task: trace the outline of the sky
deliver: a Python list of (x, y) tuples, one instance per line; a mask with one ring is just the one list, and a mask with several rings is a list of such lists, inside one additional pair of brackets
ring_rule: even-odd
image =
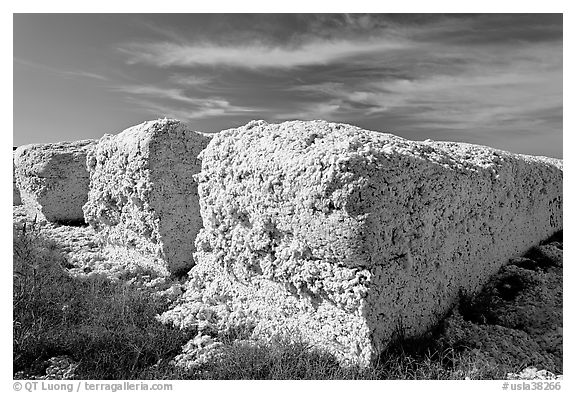
[(562, 158), (563, 103), (562, 99), (563, 23), (561, 14), (146, 14), (15, 14), (13, 21), (13, 70), (14, 145), (97, 138), (106, 133), (114, 134), (143, 121), (166, 117), (181, 119), (194, 130), (212, 132), (242, 125), (256, 118), (274, 122), (320, 119), (356, 125), (366, 129), (392, 133), (406, 138), (460, 141), (485, 145), (515, 152)]

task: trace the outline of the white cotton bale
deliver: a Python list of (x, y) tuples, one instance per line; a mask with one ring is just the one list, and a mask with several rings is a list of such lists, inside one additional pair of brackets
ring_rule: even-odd
[(22, 202), (32, 213), (37, 215), (38, 219), (56, 222), (80, 222), (84, 221), (82, 207), (87, 200), (89, 181), (88, 172), (86, 168), (86, 156), (90, 148), (95, 144), (95, 140), (84, 140), (80, 141), (24, 145), (17, 148), (14, 153), (16, 187), (19, 191)]
[[(17, 186), (16, 179), (16, 171), (14, 161), (14, 155), (15, 153), (13, 151), (13, 205), (21, 205), (22, 203), (20, 195), (20, 192)], [(15, 147), (14, 150), (16, 149)]]
[(200, 171), (198, 156), (210, 140), (209, 136), (190, 130), (177, 120), (165, 119), (145, 122), (115, 135), (104, 135), (87, 159), (90, 176), (90, 189), (88, 201), (84, 207), (86, 221), (105, 236), (110, 243), (132, 248), (137, 251), (157, 257), (171, 273), (185, 273), (193, 264), (194, 238), (203, 224), (200, 217), (196, 181), (192, 176)]
[(220, 132), (202, 153), (202, 172), (198, 175), (201, 212), (204, 226), (197, 238), (196, 266), (190, 271), (188, 289), (178, 305), (161, 317), (181, 327), (192, 324), (223, 329), (242, 323), (255, 326), (254, 337), (297, 336), (347, 362), (365, 366), (384, 349), (396, 332), (409, 336), (421, 334), (438, 322), (456, 303), (460, 292), (475, 293), (505, 263), (562, 228), (562, 164), (561, 160), (515, 154), (481, 146), (460, 143), (411, 141), (389, 134), (367, 131), (353, 126), (319, 121), (296, 121), (277, 124), (255, 121), (245, 126)]

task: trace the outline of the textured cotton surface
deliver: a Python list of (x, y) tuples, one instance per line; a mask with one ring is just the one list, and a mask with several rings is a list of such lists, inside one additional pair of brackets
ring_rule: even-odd
[(82, 207), (87, 201), (89, 181), (86, 160), (87, 153), (94, 144), (94, 140), (82, 140), (82, 141), (24, 145), (17, 148), (14, 154), (16, 185), (19, 190), (22, 201), (41, 220), (45, 219), (49, 221), (84, 221)]
[(16, 171), (14, 163), (14, 157), (15, 153), (13, 151), (13, 205), (21, 205), (22, 203), (19, 190), (16, 181)]
[(161, 296), (168, 296), (174, 299), (181, 291), (179, 280), (172, 280), (169, 273), (164, 266), (158, 266), (152, 257), (108, 243), (91, 226), (70, 226), (51, 222), (34, 220), (25, 206), (13, 206), (13, 234), (21, 235), (25, 226), (27, 232), (33, 237), (47, 242), (45, 247), (58, 255), (54, 262), (58, 262), (70, 275), (80, 280), (94, 276), (104, 277), (112, 282), (121, 280), (131, 285), (153, 289)]
[(198, 176), (201, 214), (204, 226), (196, 240), (196, 265), (190, 272), (188, 289), (177, 306), (161, 318), (182, 327), (190, 325), (221, 330), (240, 325), (254, 326), (254, 337), (267, 338), (277, 334), (302, 337), (312, 344), (334, 354), (344, 361), (367, 365), (397, 332), (409, 336), (425, 332), (445, 315), (462, 292), (474, 293), (507, 261), (562, 228), (562, 161), (553, 159), (514, 154), (481, 146), (444, 142), (413, 142), (393, 135), (367, 131), (351, 126), (320, 121), (271, 124), (259, 120), (237, 129), (225, 130), (215, 136), (201, 155), (202, 171)]
[(196, 182), (193, 176), (201, 170), (198, 155), (210, 139), (207, 135), (191, 131), (177, 120), (164, 119), (142, 123), (128, 129), (117, 135), (105, 135), (88, 158), (87, 163), (90, 173), (90, 189), (88, 201), (84, 207), (86, 221), (107, 238), (108, 242), (124, 247), (128, 252), (135, 251), (157, 256), (160, 262), (172, 273), (186, 272), (193, 264), (194, 238), (203, 224), (200, 217)]

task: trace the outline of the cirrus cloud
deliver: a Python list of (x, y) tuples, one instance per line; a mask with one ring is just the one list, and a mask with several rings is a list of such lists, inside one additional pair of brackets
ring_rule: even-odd
[(358, 41), (350, 40), (324, 41), (315, 41), (293, 47), (275, 47), (254, 43), (241, 46), (224, 46), (212, 44), (183, 44), (170, 42), (146, 43), (135, 43), (127, 45), (119, 50), (129, 56), (129, 64), (143, 63), (165, 68), (173, 66), (186, 67), (219, 65), (252, 69), (267, 68), (277, 68), (284, 69), (314, 65), (325, 65), (335, 61), (357, 56), (367, 55), (377, 52), (404, 50), (416, 44), (405, 41), (395, 41), (382, 38), (371, 40)]

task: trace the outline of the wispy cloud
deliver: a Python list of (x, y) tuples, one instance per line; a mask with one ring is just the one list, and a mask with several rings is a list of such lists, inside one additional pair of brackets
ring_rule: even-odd
[(312, 118), (324, 116), (337, 121), (353, 118), (387, 118), (391, 116), (398, 121), (400, 115), (403, 125), (444, 127), (469, 132), (489, 129), (502, 131), (524, 129), (528, 132), (537, 130), (537, 124), (543, 126), (551, 121), (550, 117), (539, 121), (537, 113), (561, 115), (562, 101), (562, 56), (561, 43), (533, 45), (519, 45), (503, 48), (485, 45), (480, 48), (465, 49), (455, 45), (447, 46), (443, 44), (431, 45), (428, 50), (436, 51), (425, 56), (428, 65), (415, 67), (410, 65), (418, 63), (421, 53), (405, 53), (400, 57), (389, 61), (388, 66), (394, 69), (404, 69), (409, 77), (392, 77), (386, 72), (374, 78), (347, 78), (343, 75), (339, 80), (292, 86), (290, 90), (313, 96), (315, 100), (323, 102), (312, 105), (308, 103), (301, 104), (301, 110), (278, 115), (279, 118), (301, 116)]
[(94, 79), (102, 81), (107, 81), (110, 79), (107, 77), (96, 73), (84, 71), (61, 71), (60, 73), (64, 76), (66, 76), (74, 78), (85, 78)]
[(274, 115), (274, 118), (280, 120), (338, 120), (345, 116), (346, 109), (344, 101), (340, 99), (332, 99), (328, 101), (310, 104), (302, 108), (298, 111), (292, 112), (279, 112)]
[(28, 67), (58, 75), (65, 78), (86, 79), (94, 79), (102, 81), (106, 81), (110, 79), (103, 75), (92, 72), (85, 71), (81, 70), (72, 70), (60, 69), (55, 67), (49, 66), (42, 64), (19, 58), (14, 58), (14, 63), (17, 65)]
[(166, 88), (149, 85), (127, 85), (125, 86), (117, 86), (111, 87), (111, 89), (136, 96), (145, 96), (160, 99), (166, 99), (195, 105), (202, 104), (208, 101), (218, 105), (225, 106), (227, 101), (219, 99), (203, 99), (187, 96), (183, 90), (174, 88)]
[(203, 105), (189, 108), (177, 107), (173, 105), (167, 105), (157, 101), (128, 97), (127, 101), (147, 111), (151, 116), (160, 118), (163, 117), (175, 118), (186, 121), (207, 118), (217, 116), (223, 116), (237, 114), (237, 113), (228, 110), (227, 106), (212, 105), (208, 102)]
[(185, 120), (198, 119), (219, 116), (230, 116), (257, 111), (257, 109), (241, 106), (231, 104), (228, 100), (217, 97), (189, 97), (182, 89), (172, 88), (165, 88), (157, 86), (147, 85), (129, 85), (125, 86), (112, 87), (113, 89), (124, 94), (126, 100), (144, 109), (155, 116), (166, 116), (179, 118)]
[(174, 67), (221, 66), (249, 69), (287, 69), (319, 65), (327, 65), (349, 59), (353, 61), (375, 56), (380, 61), (387, 62), (387, 56), (405, 52), (425, 54), (434, 53), (433, 49), (444, 51), (446, 57), (455, 46), (458, 50), (488, 43), (494, 46), (506, 47), (527, 42), (561, 40), (563, 26), (559, 26), (554, 15), (552, 21), (541, 15), (460, 15), (456, 16), (423, 14), (397, 15), (371, 15), (327, 14), (325, 15), (287, 16), (283, 19), (290, 22), (283, 24), (276, 14), (275, 19), (253, 16), (225, 16), (210, 30), (184, 34), (180, 31), (148, 21), (144, 24), (159, 38), (126, 43), (117, 48), (127, 57), (128, 64), (146, 64), (164, 68)]
[(389, 40), (382, 37), (378, 39), (364, 40), (357, 40), (312, 41), (299, 46), (290, 47), (270, 46), (257, 43), (252, 43), (242, 46), (223, 46), (216, 44), (179, 44), (171, 42), (151, 43), (135, 43), (127, 45), (119, 50), (128, 55), (130, 64), (144, 63), (162, 67), (178, 66), (184, 67), (220, 65), (252, 69), (267, 68), (275, 68), (286, 69), (314, 65), (325, 65), (338, 60), (379, 52), (405, 49), (409, 46), (414, 46), (413, 43), (396, 40)]
[(192, 86), (196, 87), (201, 86), (206, 86), (215, 79), (213, 77), (193, 75), (174, 74), (169, 77), (169, 81), (175, 85), (188, 86)]

